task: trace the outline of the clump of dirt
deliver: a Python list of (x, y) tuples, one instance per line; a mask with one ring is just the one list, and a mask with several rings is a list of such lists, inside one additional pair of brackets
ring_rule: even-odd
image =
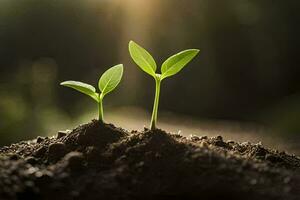
[(161, 130), (151, 131), (147, 129), (141, 132), (134, 131), (130, 132), (109, 124), (101, 124), (95, 120), (90, 123), (80, 126), (69, 132), (60, 132), (54, 137), (39, 137), (33, 140), (21, 142), (0, 148), (0, 199), (102, 199), (134, 199), (139, 198), (158, 199), (173, 198), (230, 199), (292, 199), (300, 199), (300, 161), (299, 157), (263, 147), (261, 144), (239, 143), (232, 141), (224, 141), (221, 136), (211, 138), (192, 136), (188, 138), (177, 134), (171, 134)]

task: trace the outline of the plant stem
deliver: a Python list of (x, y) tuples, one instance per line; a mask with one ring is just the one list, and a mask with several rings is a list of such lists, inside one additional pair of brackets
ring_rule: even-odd
[(159, 75), (158, 75), (155, 77), (156, 89), (154, 102), (152, 115), (151, 120), (150, 128), (151, 130), (155, 130), (156, 129), (157, 119), (158, 108), (159, 102), (160, 90), (161, 80)]
[(99, 94), (98, 111), (99, 109), (99, 121), (102, 123), (104, 123), (103, 110), (103, 95), (101, 94)]

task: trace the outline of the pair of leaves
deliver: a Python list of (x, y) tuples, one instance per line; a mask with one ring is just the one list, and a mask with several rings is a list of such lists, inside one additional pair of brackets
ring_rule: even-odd
[[(199, 53), (199, 49), (189, 49), (180, 52), (170, 57), (162, 64), (161, 71), (161, 80), (167, 77), (173, 76), (174, 75), (181, 71), (184, 66), (188, 63)], [(131, 56), (134, 61), (142, 70), (155, 78), (157, 77), (156, 72), (157, 66), (155, 61), (149, 52), (136, 43), (130, 40), (129, 45), (129, 51)]]
[(98, 84), (98, 86), (101, 92), (101, 95), (95, 91), (97, 90), (91, 85), (82, 82), (76, 81), (66, 81), (61, 83), (60, 85), (61, 85), (72, 88), (91, 97), (96, 101), (99, 102), (101, 97), (102, 98), (107, 94), (114, 90), (120, 82), (123, 74), (123, 66), (124, 65), (120, 64), (113, 67), (112, 67), (103, 73), (103, 74), (100, 78)]

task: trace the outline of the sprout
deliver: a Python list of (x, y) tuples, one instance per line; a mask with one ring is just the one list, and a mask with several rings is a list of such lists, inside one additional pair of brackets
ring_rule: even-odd
[(99, 113), (99, 121), (103, 123), (104, 123), (103, 110), (103, 100), (104, 96), (114, 90), (120, 82), (123, 74), (123, 66), (124, 65), (120, 64), (113, 67), (112, 67), (103, 73), (103, 74), (100, 78), (98, 84), (98, 86), (101, 92), (97, 93), (95, 88), (91, 85), (84, 83), (76, 81), (66, 81), (59, 84), (61, 85), (72, 88), (91, 97), (92, 98), (98, 103)]
[(157, 119), (158, 106), (159, 102), (160, 89), (161, 81), (166, 78), (174, 75), (178, 73), (188, 63), (198, 54), (199, 50), (197, 49), (190, 49), (182, 51), (170, 57), (162, 64), (161, 69), (161, 74), (156, 73), (157, 66), (155, 61), (148, 51), (140, 46), (136, 43), (130, 40), (129, 45), (129, 51), (131, 56), (134, 61), (143, 71), (152, 76), (155, 80), (156, 85), (156, 89), (153, 110), (151, 120), (150, 129), (152, 130), (156, 129)]

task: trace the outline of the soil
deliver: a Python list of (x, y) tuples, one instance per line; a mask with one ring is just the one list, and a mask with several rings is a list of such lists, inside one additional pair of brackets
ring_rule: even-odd
[(111, 124), (101, 124), (95, 120), (90, 123), (82, 125), (69, 132), (60, 132), (54, 137), (39, 137), (30, 141), (24, 141), (0, 148), (0, 199), (86, 199), (200, 199), (221, 199), (290, 200), (300, 199), (300, 158), (283, 152), (265, 148), (261, 144), (239, 143), (232, 141), (224, 141), (221, 136), (211, 138), (192, 136), (187, 138), (177, 134), (171, 134), (161, 130), (152, 131), (147, 129), (141, 132), (136, 131), (128, 132)]

